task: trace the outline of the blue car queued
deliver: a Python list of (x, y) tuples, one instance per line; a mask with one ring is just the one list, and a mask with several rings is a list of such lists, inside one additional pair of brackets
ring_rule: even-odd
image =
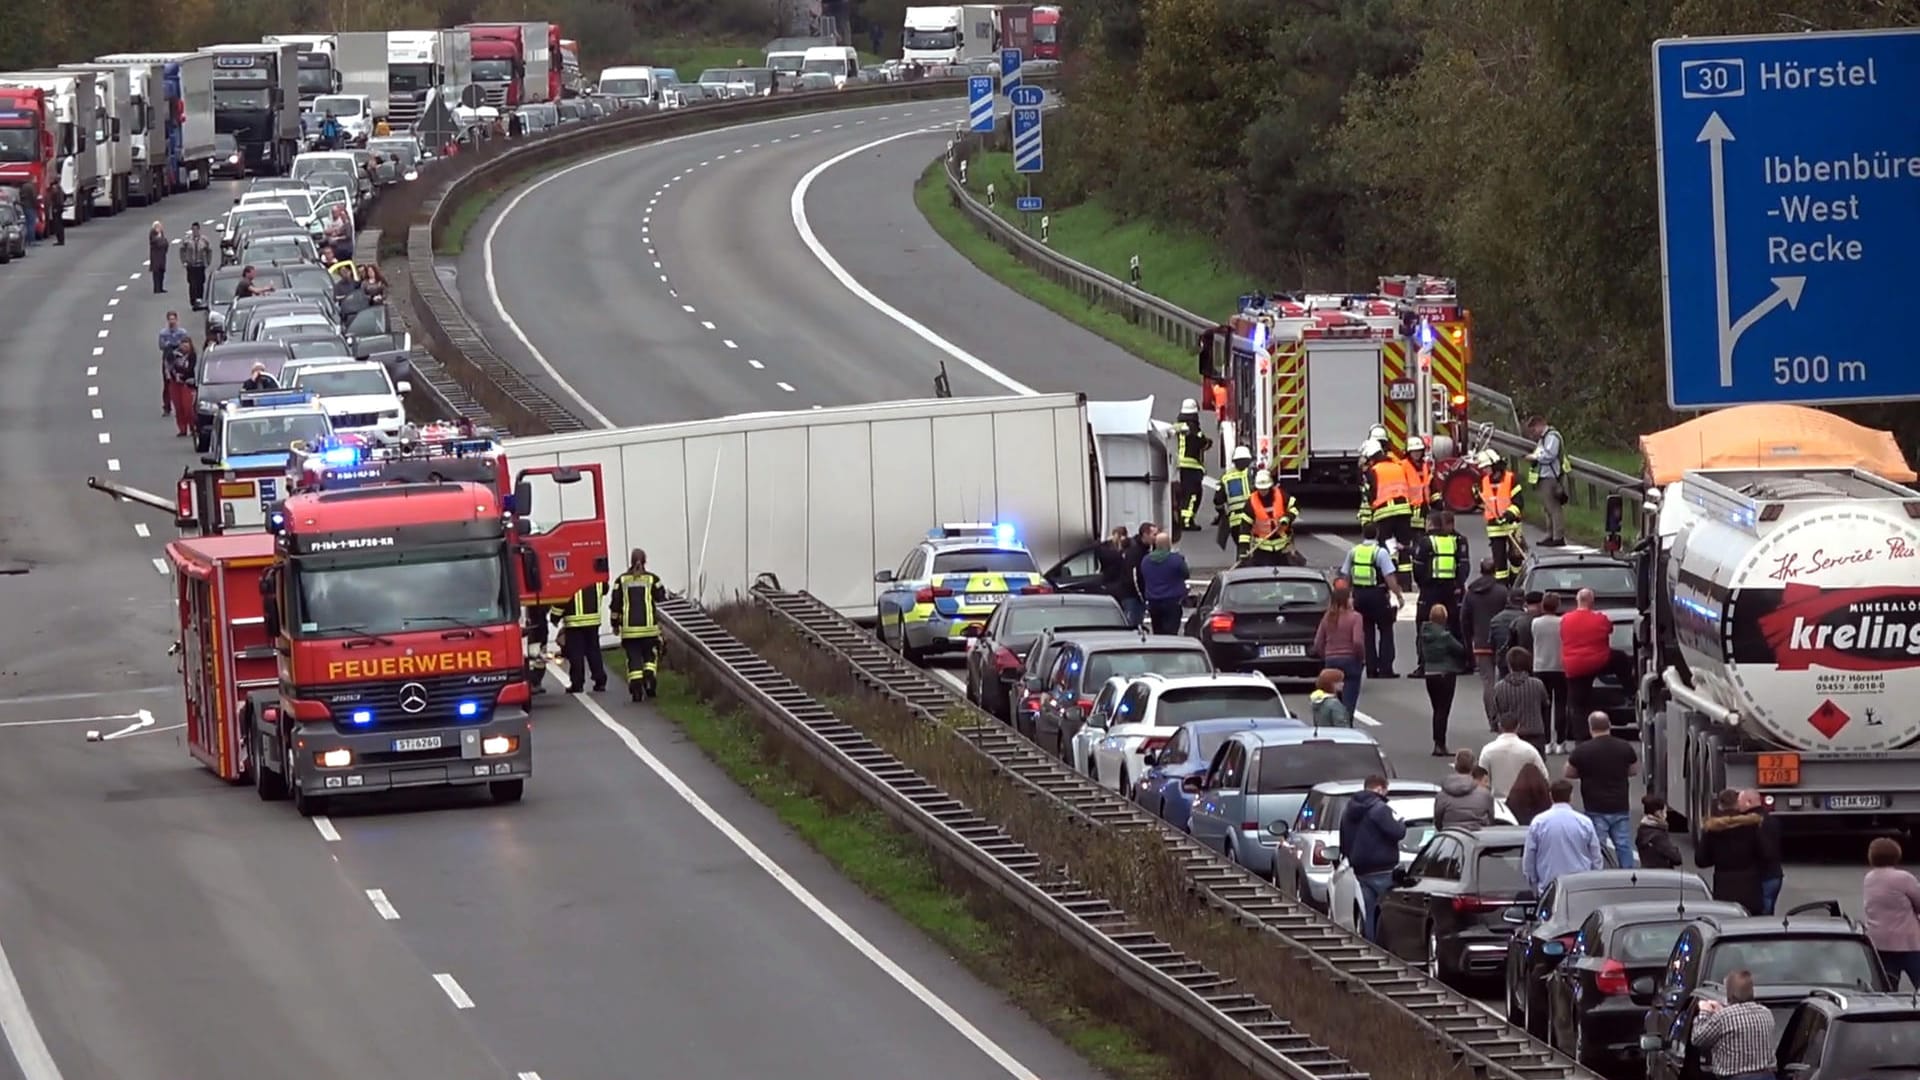
[(1204, 774), (1221, 746), (1236, 732), (1280, 728), (1297, 728), (1305, 726), (1300, 719), (1288, 717), (1257, 717), (1253, 718), (1217, 718), (1190, 722), (1179, 727), (1163, 749), (1148, 752), (1145, 771), (1133, 788), (1132, 798), (1170, 824), (1184, 831), (1189, 829), (1193, 794), (1183, 786), (1187, 778)]

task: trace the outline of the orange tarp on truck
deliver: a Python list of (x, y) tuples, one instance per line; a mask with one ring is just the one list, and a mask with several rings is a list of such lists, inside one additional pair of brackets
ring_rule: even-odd
[(1687, 470), (1706, 468), (1795, 467), (1859, 468), (1896, 482), (1915, 482), (1916, 476), (1891, 433), (1862, 426), (1820, 409), (1789, 405), (1747, 405), (1707, 413), (1691, 421), (1639, 438), (1647, 478), (1656, 487), (1679, 481)]

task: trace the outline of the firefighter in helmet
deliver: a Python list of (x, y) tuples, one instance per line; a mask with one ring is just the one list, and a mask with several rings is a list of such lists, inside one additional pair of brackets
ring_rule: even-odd
[(1483, 450), (1474, 461), (1481, 471), (1479, 499), (1485, 522), (1496, 581), (1511, 583), (1524, 554), (1521, 526), (1523, 511), (1523, 493), (1505, 459), (1495, 451)]
[(1178, 475), (1175, 537), (1195, 527), (1206, 473), (1205, 457), (1212, 444), (1211, 440), (1201, 429), (1198, 405), (1194, 399), (1184, 399), (1175, 425)]
[(1298, 515), (1297, 505), (1275, 481), (1269, 469), (1260, 469), (1255, 473), (1247, 507), (1251, 548), (1241, 561), (1241, 565), (1258, 566), (1302, 565), (1304, 561), (1293, 549), (1293, 528)]
[(1414, 537), (1412, 527), (1412, 493), (1409, 489), (1407, 464), (1381, 442), (1370, 439), (1361, 451), (1365, 466), (1362, 489), (1365, 523), (1374, 525), (1378, 535), (1390, 544), (1398, 576), (1411, 585), (1411, 548)]
[(1252, 489), (1253, 455), (1247, 446), (1238, 446), (1232, 451), (1230, 468), (1221, 475), (1214, 497), (1218, 546), (1224, 548), (1231, 537), (1237, 561), (1245, 558), (1251, 547), (1251, 518), (1248, 512), (1248, 504)]
[(1427, 516), (1435, 501), (1432, 495), (1434, 470), (1427, 441), (1419, 436), (1411, 436), (1407, 441), (1406, 454), (1403, 460), (1408, 477), (1410, 500), (1412, 507), (1411, 527), (1416, 536), (1426, 528)]

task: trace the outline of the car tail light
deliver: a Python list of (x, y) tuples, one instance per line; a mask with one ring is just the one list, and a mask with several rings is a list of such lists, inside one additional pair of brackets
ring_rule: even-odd
[(1086, 713), (1090, 712), (1094, 704), (1093, 698), (1081, 697), (1076, 700), (1076, 705), (1079, 711)]
[(1022, 662), (1020, 658), (1005, 646), (996, 646), (994, 656), (996, 666), (1009, 669), (1016, 669), (1022, 667)]
[(1313, 865), (1317, 867), (1332, 866), (1332, 860), (1327, 856), (1328, 846), (1325, 842), (1315, 841), (1312, 847), (1310, 859)]
[(1626, 968), (1619, 960), (1607, 959), (1595, 974), (1595, 987), (1601, 994), (1615, 996), (1629, 994), (1631, 982)]
[(1029, 694), (1025, 699), (1023, 705), (1023, 710), (1031, 712), (1036, 712), (1039, 710), (1041, 698), (1036, 694)]
[(1207, 626), (1210, 633), (1219, 634), (1229, 634), (1233, 632), (1236, 619), (1232, 613), (1220, 612), (1210, 616)]
[(952, 597), (953, 593), (951, 589), (941, 588), (923, 587), (916, 591), (915, 598), (918, 604), (932, 603), (935, 599)]
[(1457, 913), (1466, 914), (1474, 914), (1491, 912), (1503, 909), (1510, 904), (1508, 900), (1469, 895), (1460, 895), (1453, 898), (1451, 902), (1452, 909)]
[(1023, 586), (1018, 592), (1022, 595), (1030, 595), (1049, 594), (1053, 591), (1050, 586), (1042, 584)]
[(1169, 739), (1162, 737), (1151, 737), (1144, 740), (1140, 748), (1140, 754), (1159, 750), (1168, 745)]

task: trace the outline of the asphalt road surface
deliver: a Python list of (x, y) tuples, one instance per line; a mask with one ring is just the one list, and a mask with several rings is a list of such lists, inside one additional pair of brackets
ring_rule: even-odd
[[(0, 1072), (27, 1080), (247, 1079), (272, 1075), (621, 1080), (633, 1076), (912, 1076), (936, 1060), (943, 1076), (1091, 1078), (1091, 1068), (912, 929), (853, 888), (654, 714), (622, 702), (542, 698), (538, 772), (522, 805), (495, 807), (460, 794), (394, 798), (310, 821), (216, 780), (186, 755), (177, 674), (166, 649), (176, 636), (163, 545), (174, 529), (162, 515), (87, 491), (86, 477), (100, 474), (165, 496), (193, 455), (160, 412), (157, 334), (167, 308), (187, 308), (183, 271), (171, 269), (167, 296), (154, 296), (144, 269), (146, 209), (70, 230), (66, 248), (44, 245), (0, 272), (0, 308), (13, 313), (0, 375), (0, 605), (10, 614), (0, 635), (0, 1028), (10, 1049)], [(173, 235), (228, 205), (237, 192), (228, 184), (155, 207)], [(88, 729), (121, 736), (89, 744)]]
[[(957, 395), (1082, 390), (1099, 399), (1156, 398), (1156, 412), (1166, 418), (1195, 387), (1056, 316), (977, 271), (933, 232), (912, 202), (913, 185), (964, 110), (959, 103), (920, 103), (794, 118), (681, 138), (576, 164), (505, 199), (481, 220), (456, 268), (461, 301), (505, 358), (585, 403), (603, 424), (622, 426), (930, 395), (932, 375), (944, 360)], [(1361, 707), (1380, 723), (1373, 730), (1404, 776), (1440, 778), (1447, 764), (1430, 757), (1429, 708), (1423, 684), (1407, 678), (1367, 681)], [(1840, 851), (1789, 864), (1782, 905), (1835, 897), (1857, 914), (1862, 852), (1847, 844)], [(1355, 536), (1332, 525), (1346, 515), (1309, 513), (1303, 550), (1314, 565), (1337, 565)], [(1450, 720), (1449, 745), (1478, 747), (1489, 737), (1476, 683), (1463, 679)], [(1412, 626), (1399, 626), (1400, 671), (1412, 668)], [(1185, 544), (1198, 563), (1216, 561), (1209, 535)], [(1462, 529), (1476, 555), (1485, 551), (1484, 532), (1473, 522)]]

